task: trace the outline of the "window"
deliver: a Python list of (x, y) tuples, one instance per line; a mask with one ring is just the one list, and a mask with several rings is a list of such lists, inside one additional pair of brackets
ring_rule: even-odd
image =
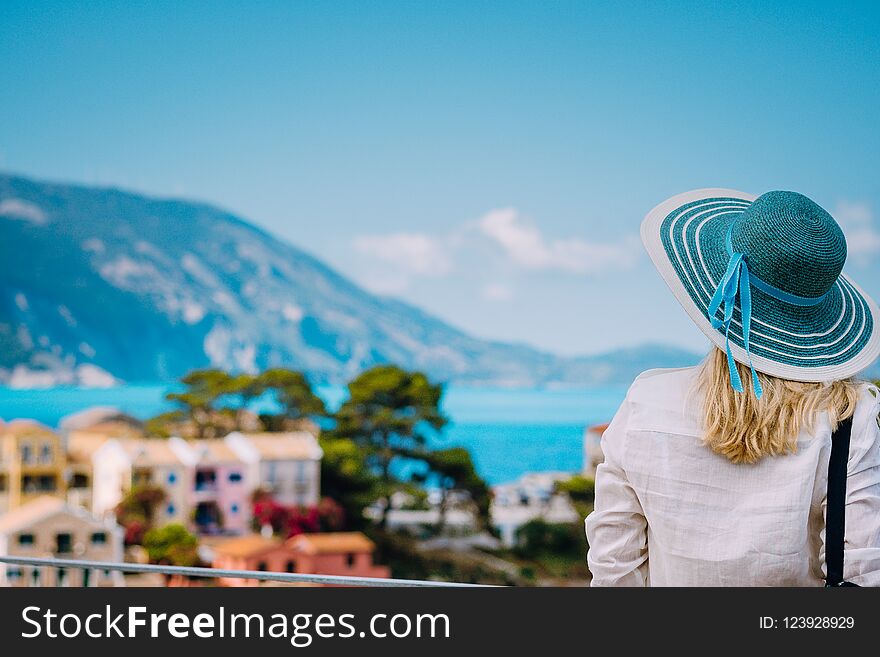
[(32, 460), (32, 450), (31, 445), (27, 444), (21, 445), (21, 456), (23, 463), (29, 464)]
[(170, 472), (172, 473), (169, 473), (167, 478), (168, 484), (172, 485), (176, 483), (177, 479), (176, 475), (174, 472)]
[(296, 573), (295, 562), (291, 560), (286, 563), (286, 568), (285, 568), (287, 573)]
[(266, 562), (262, 561), (258, 563), (257, 568), (258, 571), (265, 571), (267, 570), (267, 566)]
[(35, 541), (34, 535), (30, 533), (24, 533), (18, 535), (18, 544), (21, 546), (29, 546), (34, 545)]
[(60, 533), (56, 535), (56, 554), (68, 554), (72, 552), (72, 535), (69, 533)]
[(230, 509), (233, 514), (237, 514), (239, 512), (239, 508), (238, 504), (232, 504), (230, 508)]
[(23, 573), (21, 568), (17, 567), (8, 567), (7, 572), (7, 576), (8, 580), (13, 581), (17, 581), (22, 577)]
[(31, 572), (31, 579), (33, 587), (39, 587), (41, 583), (41, 573), (38, 568), (34, 568)]
[(166, 511), (167, 515), (172, 516), (175, 514), (176, 510), (175, 506), (173, 504), (169, 504), (166, 509)]
[(33, 476), (29, 475), (22, 476), (21, 488), (24, 493), (47, 492), (54, 492), (56, 489), (56, 479), (54, 475)]
[(216, 489), (216, 472), (213, 470), (197, 470), (195, 477), (195, 491), (210, 491)]
[(63, 587), (67, 585), (67, 572), (65, 568), (58, 568), (56, 572), (56, 583), (58, 587)]
[(237, 483), (242, 481), (242, 477), (241, 473), (235, 472), (229, 474), (228, 478), (229, 482), (236, 483)]
[(346, 556), (346, 561), (347, 567), (351, 568), (354, 566), (355, 562), (355, 554), (353, 553), (348, 553)]
[(7, 478), (5, 474), (0, 474), (0, 492), (5, 492), (7, 489)]
[(94, 545), (105, 545), (107, 542), (107, 536), (106, 532), (96, 532), (91, 535), (91, 543)]
[(40, 459), (42, 463), (52, 463), (52, 446), (48, 443), (43, 443), (41, 447)]
[(85, 489), (89, 488), (89, 479), (88, 475), (81, 473), (74, 473), (70, 483), (71, 488), (76, 489)]

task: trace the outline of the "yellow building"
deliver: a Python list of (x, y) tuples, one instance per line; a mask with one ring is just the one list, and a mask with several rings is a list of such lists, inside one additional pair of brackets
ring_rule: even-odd
[(63, 496), (66, 490), (65, 473), (66, 461), (60, 437), (46, 427), (30, 420), (16, 420), (0, 427), (0, 514), (5, 513), (45, 494)]

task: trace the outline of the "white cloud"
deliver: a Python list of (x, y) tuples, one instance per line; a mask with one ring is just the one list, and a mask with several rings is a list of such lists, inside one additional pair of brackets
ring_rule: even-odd
[(870, 255), (880, 252), (880, 231), (874, 224), (874, 219), (872, 209), (868, 203), (842, 200), (837, 204), (834, 215), (846, 235), (848, 255), (860, 262), (865, 262)]
[(498, 283), (488, 283), (483, 287), (482, 292), (484, 298), (493, 301), (506, 301), (512, 298), (513, 294), (512, 290), (506, 285)]
[(296, 304), (288, 303), (282, 307), (282, 314), (284, 318), (293, 323), (298, 323), (304, 318), (304, 310)]
[(48, 223), (48, 216), (41, 208), (34, 204), (20, 199), (11, 198), (0, 201), (0, 216), (27, 221), (39, 225), (44, 225)]
[(607, 243), (591, 242), (578, 238), (548, 240), (537, 227), (523, 219), (514, 207), (491, 210), (478, 221), (481, 232), (498, 244), (512, 262), (526, 269), (539, 270), (557, 270), (578, 274), (592, 274), (608, 269), (625, 269), (635, 265), (639, 251), (637, 240), (633, 239)]
[(355, 250), (364, 255), (389, 263), (396, 269), (404, 273), (414, 275), (439, 276), (447, 274), (452, 268), (452, 261), (443, 245), (437, 240), (424, 234), (401, 232), (385, 235), (359, 236), (354, 241)]

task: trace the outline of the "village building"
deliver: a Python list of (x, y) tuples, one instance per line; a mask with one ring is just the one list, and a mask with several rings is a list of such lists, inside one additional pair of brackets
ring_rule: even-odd
[[(386, 578), (390, 576), (390, 568), (373, 563), (374, 543), (361, 532), (330, 532), (320, 533), (300, 534), (284, 541), (259, 535), (252, 535), (231, 539), (213, 546), (214, 556), (212, 566), (219, 569), (331, 575), (341, 576)], [(260, 580), (236, 578), (222, 578), (218, 581), (224, 586), (256, 586), (260, 584)]]
[[(44, 495), (35, 498), (0, 516), (0, 555), (37, 558), (70, 559), (106, 562), (121, 562), (123, 557), (123, 531), (113, 520), (99, 518), (80, 507), (70, 505), (59, 497)], [(0, 586), (123, 586), (124, 581), (120, 572), (59, 567), (47, 568), (0, 564)]]
[(107, 440), (93, 453), (92, 511), (98, 515), (111, 515), (126, 493), (136, 486), (151, 486), (160, 488), (166, 497), (155, 511), (154, 523), (158, 526), (170, 523), (189, 525), (192, 506), (190, 492), (192, 471), (188, 463), (181, 457), (167, 439), (120, 438)]
[(65, 478), (66, 460), (60, 436), (43, 425), (30, 420), (15, 420), (0, 427), (0, 514), (14, 509), (42, 495), (63, 495), (66, 489)]
[(243, 534), (249, 531), (252, 514), (251, 504), (253, 491), (258, 487), (259, 481), (253, 480), (251, 467), (224, 440), (210, 439), (195, 441), (186, 441), (178, 437), (172, 437), (167, 442), (178, 457), (191, 471), (185, 482), (184, 495), (184, 506), (190, 510), (191, 526), (200, 534)]
[(317, 504), (320, 498), (320, 467), (323, 454), (314, 433), (305, 431), (278, 433), (243, 433), (235, 432), (226, 436), (225, 441), (248, 467), (250, 481), (257, 482), (259, 488), (271, 494), (278, 503), (286, 505), (311, 506)]

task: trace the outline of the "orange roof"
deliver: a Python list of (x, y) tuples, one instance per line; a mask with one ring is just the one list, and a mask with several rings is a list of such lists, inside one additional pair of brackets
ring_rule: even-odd
[(300, 534), (288, 540), (286, 544), (290, 547), (311, 554), (345, 553), (354, 552), (372, 552), (375, 548), (375, 544), (361, 532), (330, 532), (326, 533)]
[(241, 557), (252, 557), (260, 555), (282, 546), (281, 540), (271, 538), (266, 538), (258, 534), (254, 534), (245, 536), (234, 538), (215, 544), (213, 548), (215, 552), (226, 556)]
[(608, 422), (604, 424), (599, 424), (591, 426), (588, 429), (589, 432), (603, 434), (607, 429), (610, 426)]

